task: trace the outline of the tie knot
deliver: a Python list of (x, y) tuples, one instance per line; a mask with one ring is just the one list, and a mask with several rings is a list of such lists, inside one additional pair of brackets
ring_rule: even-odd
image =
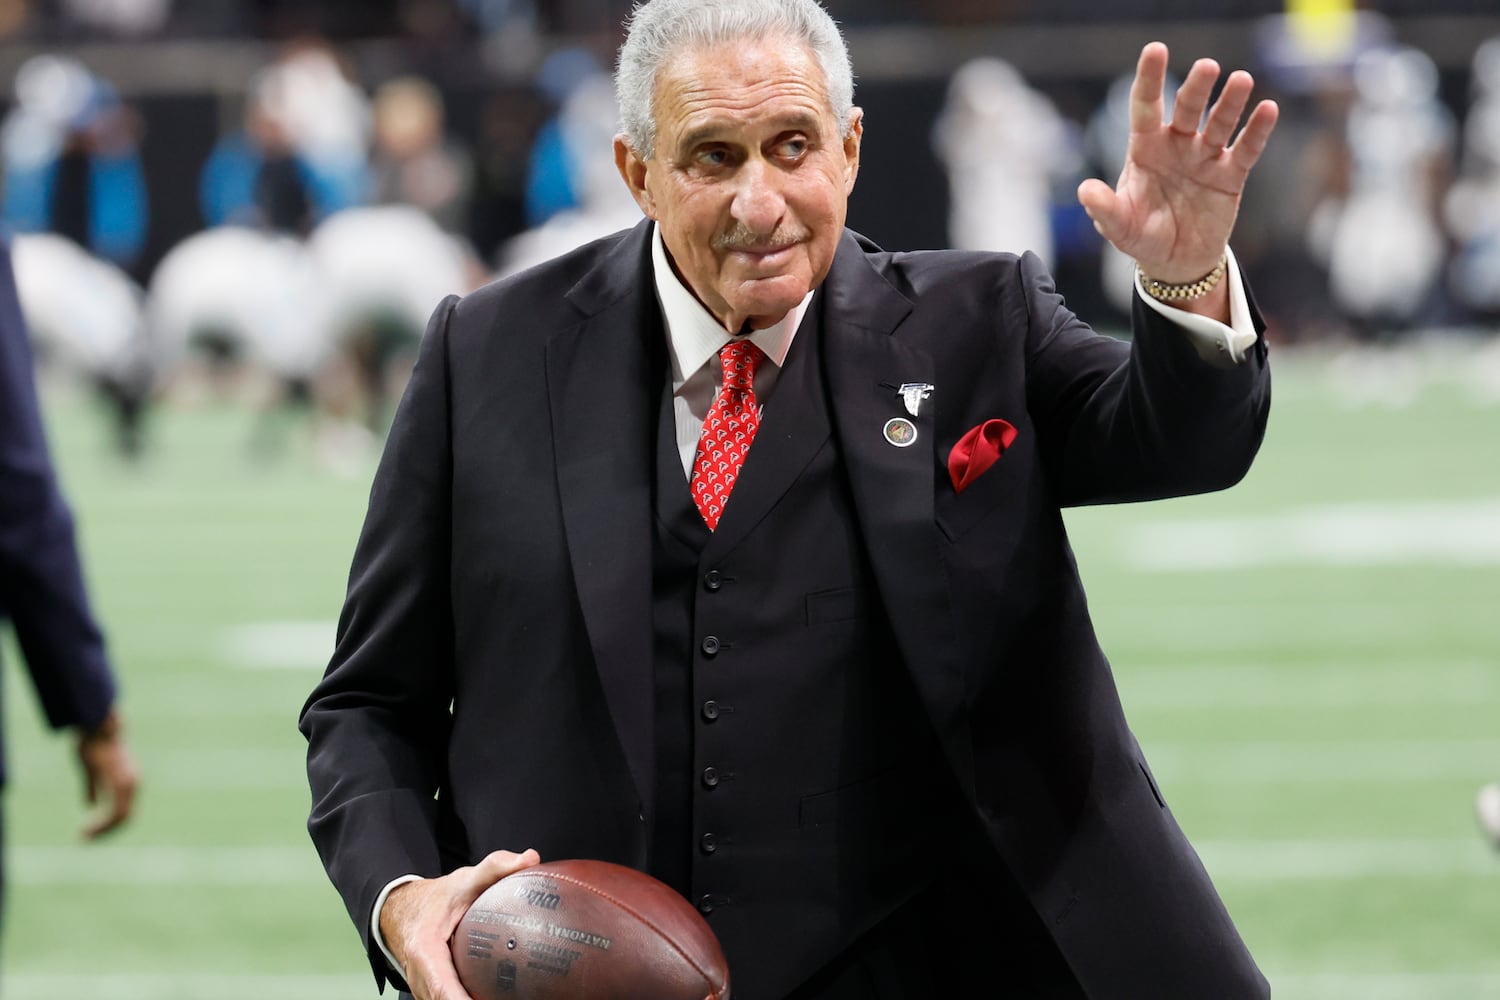
[(738, 338), (725, 345), (720, 352), (724, 385), (726, 389), (745, 390), (753, 390), (753, 380), (756, 369), (766, 357), (763, 351), (747, 338)]

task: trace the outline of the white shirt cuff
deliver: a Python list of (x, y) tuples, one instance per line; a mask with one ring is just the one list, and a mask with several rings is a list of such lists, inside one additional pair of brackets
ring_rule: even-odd
[(1217, 367), (1229, 367), (1243, 362), (1258, 338), (1250, 313), (1247, 296), (1233, 250), (1227, 250), (1227, 271), (1230, 317), (1230, 325), (1212, 319), (1169, 306), (1149, 296), (1142, 285), (1138, 269), (1135, 278), (1136, 293), (1148, 307), (1179, 327), (1189, 337), (1202, 360)]
[(391, 969), (405, 982), (407, 974), (387, 946), (380, 929), (380, 916), (387, 897), (394, 888), (410, 882), (423, 880), (420, 876), (409, 874), (397, 878), (388, 883), (378, 895), (373, 908), (371, 920), (372, 937), (382, 953)]

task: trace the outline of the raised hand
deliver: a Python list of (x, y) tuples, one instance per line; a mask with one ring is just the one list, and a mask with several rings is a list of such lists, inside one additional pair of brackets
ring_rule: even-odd
[(1194, 282), (1213, 269), (1226, 250), (1247, 176), (1264, 149), (1278, 117), (1278, 108), (1271, 100), (1257, 103), (1236, 139), (1234, 134), (1248, 104), (1255, 81), (1245, 70), (1231, 73), (1211, 109), (1207, 105), (1221, 69), (1210, 58), (1196, 61), (1177, 92), (1171, 120), (1165, 122), (1163, 92), (1169, 53), (1164, 43), (1151, 42), (1142, 49), (1131, 93), (1131, 132), (1125, 164), (1115, 188), (1098, 179), (1086, 179), (1078, 188), (1078, 198), (1102, 235), (1124, 253), (1135, 259), (1145, 273), (1164, 283)]

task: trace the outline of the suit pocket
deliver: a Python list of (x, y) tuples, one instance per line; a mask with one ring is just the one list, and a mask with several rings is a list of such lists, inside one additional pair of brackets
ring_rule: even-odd
[(961, 493), (955, 493), (946, 469), (942, 473), (942, 480), (935, 506), (935, 518), (940, 529), (950, 542), (956, 542), (978, 524), (992, 514), (1017, 492), (1028, 463), (1019, 441)]
[(913, 768), (903, 766), (820, 793), (804, 796), (799, 803), (799, 824), (802, 830), (821, 830), (837, 825), (862, 830), (871, 835), (893, 833), (892, 826), (906, 827), (904, 820), (920, 814), (922, 810), (914, 808), (914, 800), (935, 782), (922, 782)]
[(861, 617), (863, 613), (863, 602), (859, 592), (851, 587), (808, 594), (805, 599), (806, 605), (806, 621), (809, 626), (843, 621)]

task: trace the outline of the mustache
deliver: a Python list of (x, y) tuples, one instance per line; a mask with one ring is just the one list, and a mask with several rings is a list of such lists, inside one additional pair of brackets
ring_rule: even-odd
[(735, 251), (766, 252), (778, 250), (804, 242), (811, 237), (810, 230), (798, 226), (780, 227), (768, 234), (757, 233), (742, 223), (737, 223), (715, 236), (712, 242), (713, 248), (718, 251)]

